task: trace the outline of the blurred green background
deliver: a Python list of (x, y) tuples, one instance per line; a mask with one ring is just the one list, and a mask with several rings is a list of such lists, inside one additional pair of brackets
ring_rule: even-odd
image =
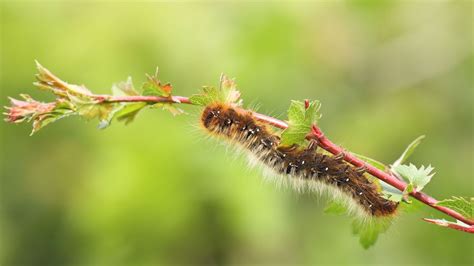
[[(137, 86), (159, 65), (163, 81), (172, 81), (177, 95), (191, 95), (203, 85), (216, 85), (221, 71), (236, 78), (246, 104), (259, 105), (259, 111), (284, 119), (291, 99), (319, 99), (323, 104), (321, 125), (327, 136), (347, 149), (389, 163), (394, 161), (412, 139), (422, 134), (429, 136), (410, 160), (415, 163), (435, 165), (437, 174), (425, 190), (439, 199), (454, 195), (473, 196), (474, 149), (473, 128), (473, 3), (469, 1), (392, 1), (241, 3), (194, 2), (158, 3), (107, 2), (3, 1), (1, 5), (1, 105), (8, 105), (7, 97), (25, 93), (46, 101), (52, 97), (33, 88), (36, 59), (65, 81), (85, 85), (96, 93), (108, 93), (112, 84), (132, 76)], [(420, 212), (402, 215), (374, 247), (365, 251), (351, 233), (350, 218), (323, 215), (324, 200), (312, 195), (304, 195), (263, 182), (260, 170), (248, 169), (245, 156), (234, 156), (220, 141), (210, 140), (197, 128), (198, 108), (183, 107), (190, 115), (175, 117), (159, 110), (147, 110), (139, 114), (135, 122), (127, 126), (116, 123), (101, 132), (93, 122), (85, 123), (77, 117), (60, 121), (29, 137), (30, 125), (9, 125), (1, 123), (0, 265), (119, 265), (220, 264), (423, 265), (473, 265), (474, 238), (470, 235), (424, 223), (420, 218), (447, 218), (440, 213), (424, 206)]]

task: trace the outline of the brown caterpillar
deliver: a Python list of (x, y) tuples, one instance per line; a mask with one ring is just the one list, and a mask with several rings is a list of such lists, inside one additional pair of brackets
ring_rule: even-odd
[(331, 189), (331, 192), (341, 194), (355, 206), (359, 214), (368, 217), (385, 217), (393, 215), (396, 211), (398, 204), (382, 197), (377, 188), (360, 170), (342, 161), (341, 156), (331, 156), (316, 152), (317, 144), (314, 140), (306, 147), (295, 145), (288, 147), (280, 146), (280, 137), (272, 133), (268, 127), (255, 119), (251, 112), (229, 106), (225, 104), (215, 103), (207, 106), (202, 113), (201, 122), (205, 129), (212, 133), (238, 144), (256, 157), (258, 161), (279, 175), (286, 176), (293, 182), (313, 183), (316, 189), (322, 187)]

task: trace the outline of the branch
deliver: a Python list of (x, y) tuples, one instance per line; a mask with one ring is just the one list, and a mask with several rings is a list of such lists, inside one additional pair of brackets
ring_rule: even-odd
[[(25, 120), (29, 121), (33, 120), (33, 132), (46, 124), (56, 120), (86, 110), (91, 117), (96, 117), (105, 122), (110, 111), (110, 105), (117, 103), (135, 103), (154, 104), (158, 103), (179, 104), (187, 104), (196, 105), (188, 97), (171, 95), (171, 84), (160, 84), (156, 76), (149, 76), (149, 85), (154, 93), (159, 92), (161, 96), (153, 96), (137, 95), (130, 80), (123, 84), (122, 90), (135, 94), (124, 96), (100, 95), (91, 93), (85, 87), (65, 83), (38, 64), (40, 72), (36, 85), (43, 89), (50, 90), (59, 97), (56, 102), (44, 103), (36, 101), (27, 95), (22, 95), (25, 101), (11, 99), (12, 105), (6, 109), (10, 112), (6, 113), (6, 122), (19, 123)], [(368, 173), (403, 192), (407, 189), (407, 184), (389, 172), (385, 172), (362, 160), (333, 143), (326, 137), (318, 126), (313, 125), (308, 136), (317, 140), (321, 148), (335, 155), (343, 154), (345, 161), (357, 167), (364, 167)], [(461, 226), (451, 223), (443, 223), (438, 220), (424, 219), (426, 221), (451, 228), (472, 233), (474, 232), (474, 221), (464, 216), (451, 208), (437, 205), (438, 200), (424, 193), (414, 190), (408, 194), (421, 202), (458, 220), (465, 224)], [(253, 112), (256, 119), (262, 122), (281, 129), (289, 128), (287, 123), (270, 116)], [(132, 119), (141, 106), (136, 109), (129, 110), (130, 116), (126, 119)], [(235, 84), (225, 78), (220, 81), (227, 86), (234, 86)], [(94, 105), (102, 106), (104, 108), (90, 109)], [(238, 97), (238, 93), (228, 97)], [(308, 102), (304, 102), (307, 109)], [(84, 109), (77, 109), (80, 105)]]
[[(335, 155), (342, 153), (344, 153), (344, 160), (357, 167), (365, 167), (368, 173), (401, 191), (405, 191), (407, 184), (389, 173), (383, 171), (365, 162), (353, 155), (349, 152), (345, 152), (344, 149), (338, 146), (328, 139), (316, 125), (313, 125), (311, 133), (319, 141), (319, 145), (325, 150)], [(179, 96), (173, 96), (170, 100), (170, 98), (151, 96), (124, 96), (118, 97), (103, 95), (97, 95), (98, 99), (103, 99), (104, 102), (141, 102), (164, 103), (175, 103), (192, 104), (187, 97)], [(467, 218), (450, 208), (436, 205), (438, 200), (424, 193), (415, 191), (409, 194), (419, 201), (458, 220), (473, 227), (474, 221)], [(254, 116), (259, 120), (265, 123), (285, 130), (288, 126), (285, 122), (270, 116), (254, 112)], [(472, 228), (469, 232), (473, 232)]]
[[(342, 153), (344, 154), (344, 160), (357, 167), (365, 167), (368, 173), (401, 191), (405, 191), (407, 184), (389, 173), (383, 171), (363, 161), (350, 153), (345, 152), (342, 148), (330, 141), (315, 124), (312, 129), (312, 133), (318, 140), (322, 148), (335, 155)], [(450, 216), (471, 226), (474, 226), (474, 221), (467, 218), (455, 211), (447, 207), (437, 206), (438, 200), (422, 192), (412, 191), (410, 195), (419, 201)]]
[(105, 102), (109, 103), (126, 102), (136, 102), (157, 103), (173, 103), (192, 104), (188, 97), (178, 96), (163, 97), (155, 96), (120, 96), (100, 95), (92, 95), (92, 97), (99, 101), (103, 103)]
[[(338, 146), (328, 139), (316, 125), (313, 125), (311, 133), (316, 137), (319, 142), (319, 145), (325, 150), (335, 155), (342, 153), (344, 153), (344, 160), (357, 167), (365, 167), (368, 173), (392, 186), (401, 191), (405, 191), (407, 184), (389, 173), (383, 171), (365, 162), (353, 155), (349, 152), (345, 152), (344, 149)], [(450, 208), (436, 205), (438, 200), (424, 193), (415, 191), (409, 194), (419, 201), (458, 220), (464, 222), (472, 227), (470, 231), (463, 228), (463, 231), (474, 233), (474, 221), (467, 218)], [(187, 97), (179, 96), (173, 96), (173, 99), (169, 99), (161, 97), (133, 96), (135, 97), (110, 97), (105, 100), (108, 102), (138, 102), (142, 101), (149, 102), (158, 102), (178, 103), (192, 104)], [(254, 116), (259, 120), (265, 123), (285, 130), (288, 126), (285, 122), (270, 116), (254, 112)], [(453, 226), (450, 228), (458, 229), (458, 227)]]

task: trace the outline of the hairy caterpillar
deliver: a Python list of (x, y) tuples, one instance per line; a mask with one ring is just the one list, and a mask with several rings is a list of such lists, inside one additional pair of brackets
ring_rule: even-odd
[(272, 133), (268, 127), (255, 119), (251, 112), (236, 108), (226, 104), (212, 103), (205, 107), (201, 115), (201, 122), (204, 128), (211, 133), (223, 137), (247, 150), (256, 157), (258, 161), (280, 176), (286, 176), (293, 182), (302, 182), (311, 184), (318, 189), (322, 187), (331, 189), (332, 192), (344, 195), (346, 199), (350, 201), (363, 216), (370, 217), (385, 217), (393, 215), (396, 211), (398, 203), (383, 198), (375, 185), (358, 169), (342, 161), (342, 156), (331, 156), (317, 152), (317, 144), (314, 140), (306, 147), (295, 145), (289, 147), (281, 146), (279, 136)]

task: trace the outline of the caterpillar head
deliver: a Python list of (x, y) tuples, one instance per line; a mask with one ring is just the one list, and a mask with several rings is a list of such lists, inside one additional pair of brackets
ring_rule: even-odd
[(224, 108), (223, 106), (218, 104), (213, 104), (215, 105), (210, 105), (205, 108), (201, 116), (201, 121), (203, 126), (210, 131), (214, 131), (217, 127), (218, 128), (224, 114)]

